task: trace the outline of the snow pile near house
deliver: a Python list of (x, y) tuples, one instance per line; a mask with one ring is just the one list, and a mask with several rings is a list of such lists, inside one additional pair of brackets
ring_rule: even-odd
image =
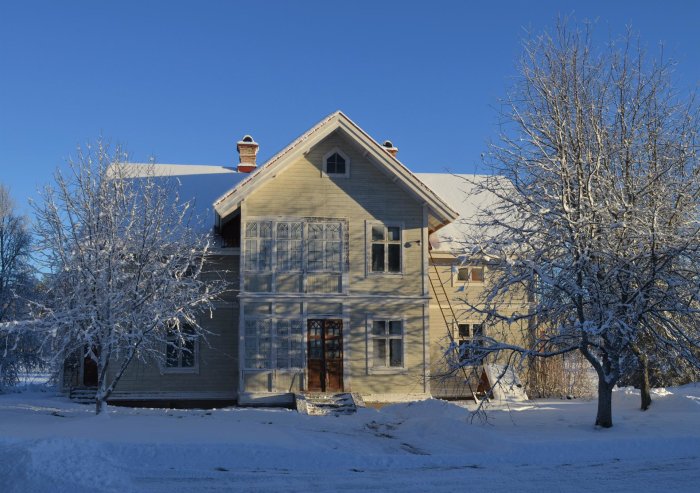
[(629, 388), (614, 392), (614, 429), (604, 430), (593, 428), (596, 401), (570, 400), (547, 400), (491, 406), (486, 423), (476, 420), (465, 406), (433, 399), (384, 407), (380, 410), (364, 409), (350, 416), (307, 416), (285, 409), (251, 409), (187, 410), (110, 408), (107, 417), (95, 417), (91, 407), (75, 404), (45, 391), (0, 395), (0, 482), (3, 492), (108, 491), (188, 492), (195, 491), (394, 491), (398, 492), (451, 491), (466, 488), (473, 491), (694, 491), (700, 463), (700, 386), (687, 386), (656, 393), (651, 410), (639, 412), (639, 395)]

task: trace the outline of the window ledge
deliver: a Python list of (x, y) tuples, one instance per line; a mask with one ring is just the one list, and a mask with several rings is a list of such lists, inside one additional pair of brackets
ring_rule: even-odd
[(370, 277), (378, 276), (385, 277), (404, 277), (404, 273), (402, 272), (375, 272), (371, 271), (367, 273), (369, 278)]
[(395, 368), (368, 368), (368, 375), (403, 375), (409, 373), (405, 367), (397, 367)]
[(199, 374), (199, 367), (194, 367), (192, 368), (161, 368), (161, 374)]

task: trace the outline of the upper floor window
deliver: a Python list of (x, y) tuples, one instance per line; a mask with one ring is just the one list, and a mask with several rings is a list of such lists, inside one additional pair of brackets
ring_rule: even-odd
[(297, 272), (302, 270), (303, 264), (303, 223), (296, 221), (294, 222), (279, 222), (276, 224), (277, 232), (276, 230), (277, 270), (283, 272)]
[(244, 222), (243, 269), (248, 272), (265, 273), (278, 272), (303, 274), (308, 273), (325, 273), (342, 274), (343, 270), (345, 237), (344, 221), (333, 219), (324, 220), (319, 218), (296, 220), (256, 220)]
[(326, 175), (337, 177), (345, 177), (349, 176), (349, 170), (350, 160), (348, 156), (338, 149), (334, 149), (323, 157), (323, 170)]
[(271, 221), (254, 221), (246, 223), (245, 232), (245, 270), (250, 271), (270, 271), (272, 262), (272, 247), (273, 243), (272, 236), (273, 230)]
[(370, 226), (371, 242), (370, 250), (371, 260), (371, 272), (376, 273), (400, 273), (402, 269), (402, 255), (401, 228), (398, 226), (388, 226), (381, 224), (373, 224)]
[(337, 222), (331, 222), (313, 223), (308, 224), (308, 236), (309, 236), (307, 257), (308, 259), (308, 270), (311, 272), (341, 272), (342, 268), (342, 250), (341, 223)]
[(484, 282), (484, 267), (470, 266), (468, 267), (459, 267), (457, 273), (457, 280), (464, 282)]

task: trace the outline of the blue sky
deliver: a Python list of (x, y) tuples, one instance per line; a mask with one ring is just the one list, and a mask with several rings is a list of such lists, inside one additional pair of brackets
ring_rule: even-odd
[(77, 1), (45, 2), (9, 0), (0, 3), (0, 182), (9, 185), (21, 209), (38, 187), (50, 181), (53, 170), (63, 164), (76, 145), (103, 136), (126, 145), (137, 161), (153, 155), (158, 162), (229, 165), (237, 163), (235, 142), (248, 132), (259, 142), (261, 163), (327, 114), (339, 108), (378, 140), (391, 139), (399, 149), (399, 158), (413, 170), (423, 172), (477, 172), (488, 139), (496, 138), (497, 104), (512, 83), (523, 37), (528, 29), (538, 32), (554, 25), (558, 14), (573, 14), (577, 20), (596, 20), (599, 35), (621, 34), (630, 23), (651, 51), (662, 41), (666, 54), (679, 62), (676, 77), (680, 88), (696, 89), (700, 83), (700, 2), (682, 1), (504, 1), (496, 2), (268, 1)]

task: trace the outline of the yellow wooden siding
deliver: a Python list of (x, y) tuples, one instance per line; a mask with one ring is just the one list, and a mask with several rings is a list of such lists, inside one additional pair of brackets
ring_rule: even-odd
[[(288, 166), (281, 174), (263, 185), (245, 201), (245, 218), (260, 217), (318, 217), (347, 219), (349, 223), (349, 284), (351, 293), (362, 293), (417, 296), (421, 294), (421, 247), (420, 243), (423, 214), (421, 205), (358, 152), (356, 146), (338, 133), (334, 133), (316, 146), (307, 154)], [(377, 221), (382, 223), (403, 225), (403, 243), (410, 243), (410, 247), (403, 249), (403, 274), (367, 274), (367, 256), (366, 221)], [(350, 177), (324, 177), (322, 170), (324, 155), (337, 147), (350, 158)]]
[[(456, 326), (449, 313), (447, 316), (449, 323), (445, 323), (438, 301), (442, 294), (436, 285), (438, 292), (437, 297), (431, 286), (431, 297), (429, 313), (430, 329), (431, 393), (436, 396), (453, 397), (470, 397), (470, 388), (466, 381), (466, 376), (472, 376), (472, 372), (467, 370), (467, 375), (461, 370), (452, 373), (448, 367), (447, 360), (451, 340), (448, 331), (452, 329), (456, 344), (459, 338)], [(485, 283), (459, 281), (456, 279), (457, 259), (450, 256), (443, 258), (437, 258), (430, 264), (431, 278), (436, 282), (434, 267), (437, 266), (437, 270), (453, 309), (457, 323), (479, 323), (484, 317), (469, 308), (465, 300), (473, 304), (477, 303), (490, 280), (497, 273), (485, 266)], [(500, 324), (485, 329), (487, 335), (501, 341), (517, 344), (524, 342), (525, 330), (521, 325), (511, 326)], [(513, 296), (505, 302), (501, 308), (504, 314), (521, 313), (526, 312), (528, 308), (526, 289), (519, 292), (514, 292)], [(472, 386), (475, 391), (477, 382), (471, 381)]]

